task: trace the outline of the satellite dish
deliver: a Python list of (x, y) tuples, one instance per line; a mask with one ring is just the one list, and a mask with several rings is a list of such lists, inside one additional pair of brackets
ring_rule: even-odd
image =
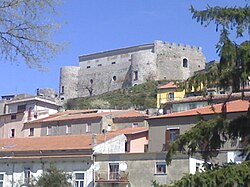
[(159, 109), (158, 112), (161, 116), (163, 113), (163, 109)]
[(94, 166), (94, 171), (98, 171), (100, 168), (100, 164), (99, 163), (95, 163)]
[(119, 164), (119, 170), (122, 171), (126, 171), (127, 169), (127, 164), (123, 162)]

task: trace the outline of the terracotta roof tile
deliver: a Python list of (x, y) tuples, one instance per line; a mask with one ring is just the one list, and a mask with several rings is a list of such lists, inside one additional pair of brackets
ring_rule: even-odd
[(135, 110), (126, 110), (128, 111), (120, 112), (116, 113), (114, 118), (127, 118), (142, 117), (147, 117), (147, 115)]
[(135, 134), (143, 132), (147, 132), (148, 130), (148, 128), (146, 127), (137, 127), (135, 128), (130, 128), (120, 129), (115, 131), (111, 131), (110, 134), (115, 133), (120, 134), (124, 134), (126, 135), (131, 134)]
[(66, 158), (76, 158), (91, 157), (91, 155), (85, 155), (87, 154), (80, 155), (81, 154), (77, 155), (54, 155), (44, 156), (46, 155), (36, 156), (31, 155), (23, 156), (17, 156), (17, 155), (9, 157), (0, 157), (0, 160), (11, 159), (34, 159), (49, 158), (54, 158), (56, 159), (61, 158), (65, 159)]
[[(214, 114), (214, 112), (219, 113), (221, 113), (221, 109), (223, 104), (215, 104), (217, 105), (213, 105), (214, 111), (213, 110), (211, 106), (208, 106), (194, 109), (186, 111), (177, 112), (163, 115), (151, 117), (147, 118), (150, 119), (167, 118), (174, 117), (191, 116), (199, 114)], [(238, 112), (244, 112), (248, 111), (249, 105), (249, 101), (243, 100), (236, 100), (234, 101), (229, 102), (226, 104), (227, 112), (227, 113)]]
[(165, 85), (158, 87), (158, 89), (176, 89), (177, 87), (174, 82), (170, 82)]
[(114, 112), (108, 112), (92, 113), (88, 113), (70, 112), (63, 112), (61, 113), (57, 113), (48, 117), (41, 119), (29, 122), (27, 123), (40, 123), (47, 122), (60, 121), (64, 121), (78, 119), (83, 119), (96, 118), (100, 118), (104, 116), (114, 114)]
[[(62, 150), (83, 149), (91, 149), (92, 147), (91, 142), (92, 144), (92, 135), (79, 135), (75, 136), (71, 135), (73, 136), (53, 136), (33, 137), (19, 138), (5, 139), (1, 139), (0, 144), (0, 153), (2, 152), (17, 151), (30, 151), (30, 150), (34, 151), (57, 150)], [(99, 134), (97, 135), (96, 136), (96, 143), (99, 144), (105, 141), (105, 137), (103, 134)], [(110, 139), (116, 136), (115, 134), (107, 134), (106, 136), (106, 140)]]
[[(168, 104), (179, 103), (195, 102), (211, 100), (211, 96), (194, 96), (190, 97), (187, 97), (180, 100), (178, 100), (168, 101)], [(226, 101), (228, 99), (229, 95), (227, 94), (215, 94), (212, 99), (214, 100), (212, 101), (220, 100), (224, 100)], [(237, 100), (241, 99), (242, 95), (242, 93), (232, 93), (232, 95), (230, 97), (230, 101), (235, 100)], [(249, 92), (245, 92), (244, 94), (245, 98), (249, 99), (248, 98), (250, 97), (250, 93)]]

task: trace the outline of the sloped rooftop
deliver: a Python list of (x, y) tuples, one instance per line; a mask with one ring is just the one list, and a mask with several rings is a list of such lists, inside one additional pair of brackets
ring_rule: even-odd
[[(219, 104), (215, 104), (215, 105), (198, 108), (185, 111), (177, 112), (163, 115), (150, 117), (147, 119), (154, 119), (167, 118), (178, 117), (191, 116), (201, 114), (205, 115), (209, 114), (220, 113), (222, 112), (222, 109), (223, 103)], [(236, 101), (227, 102), (226, 106), (227, 112), (227, 113), (240, 112), (244, 112), (248, 111), (249, 105), (249, 101), (245, 100), (234, 100)]]

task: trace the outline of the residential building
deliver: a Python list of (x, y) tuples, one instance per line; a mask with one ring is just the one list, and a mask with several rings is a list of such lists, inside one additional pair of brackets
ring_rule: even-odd
[(140, 112), (132, 110), (121, 111), (99, 112), (88, 112), (88, 110), (84, 111), (67, 111), (55, 114), (43, 119), (38, 120), (25, 123), (23, 130), (25, 136), (29, 136), (31, 129), (35, 130), (34, 136), (46, 136), (69, 135), (89, 134), (93, 133), (100, 134), (108, 131), (126, 128), (131, 127), (143, 127), (147, 126), (145, 118), (148, 116)]
[(124, 153), (126, 137), (122, 134), (118, 135), (106, 134), (108, 135), (91, 135), (69, 136), (40, 137), (32, 138), (24, 138), (2, 139), (0, 142), (0, 186), (8, 187), (15, 186), (23, 186), (32, 179), (36, 179), (40, 176), (53, 164), (58, 169), (65, 171), (72, 176), (71, 184), (76, 187), (83, 186), (93, 186), (93, 165), (94, 161), (92, 155), (100, 153)]
[(170, 166), (167, 166), (165, 160), (166, 156), (166, 152), (162, 152), (158, 153), (138, 153), (100, 154), (94, 154), (95, 164), (94, 170), (95, 172), (95, 185), (98, 187), (107, 187), (111, 186), (124, 187), (126, 186), (137, 187), (141, 186), (146, 187), (152, 187), (152, 181), (155, 181), (161, 184), (170, 184), (171, 182), (179, 179), (187, 173), (194, 174), (201, 166), (203, 162), (199, 159), (190, 157), (186, 155), (178, 155), (174, 157), (172, 162)]
[(165, 85), (159, 87), (157, 91), (157, 108), (161, 108), (160, 107), (168, 102), (173, 101), (180, 100), (184, 98), (185, 96), (185, 90), (176, 86), (174, 82), (170, 82)]
[(24, 125), (24, 123), (43, 118), (49, 116), (50, 114), (54, 114), (58, 112), (60, 105), (52, 101), (41, 98), (36, 96), (31, 96), (33, 97), (15, 97), (11, 99), (4, 102), (4, 107), (3, 114), (0, 115), (0, 138), (10, 138), (23, 137), (24, 135), (23, 129)]
[(133, 110), (124, 110), (126, 111), (117, 112), (113, 118), (113, 120), (112, 129), (114, 130), (133, 127), (147, 127), (147, 123), (145, 119), (149, 116), (139, 111)]
[(112, 133), (123, 134), (125, 135), (127, 139), (125, 143), (125, 152), (132, 153), (140, 153), (147, 152), (148, 144), (148, 127), (132, 127), (130, 128), (121, 129), (114, 131), (110, 132)]
[[(168, 101), (163, 107), (163, 113), (166, 114), (176, 112), (191, 110), (191, 109), (198, 108), (211, 105), (212, 104), (216, 104), (223, 103), (226, 101), (231, 101), (238, 100), (242, 98), (242, 94), (240, 91), (239, 93), (225, 94), (215, 94), (212, 96), (208, 95), (204, 96), (200, 96), (186, 97), (180, 100), (178, 100)], [(244, 92), (244, 96), (243, 98), (247, 100), (250, 100), (250, 93), (249, 91), (245, 91), (247, 92)]]
[[(221, 113), (222, 107), (223, 104), (216, 104), (212, 106), (214, 107), (208, 106), (194, 109), (186, 111), (179, 112), (162, 115), (158, 116), (150, 117), (147, 119), (149, 126), (149, 139), (148, 152), (156, 152), (167, 151), (171, 143), (181, 134), (183, 134), (190, 129), (195, 125), (196, 125), (199, 120), (199, 116), (202, 116), (204, 120), (214, 119), (218, 113)], [(236, 100), (227, 103), (226, 105), (227, 117), (229, 120), (234, 119), (238, 117), (247, 113), (249, 106), (249, 100)], [(225, 150), (234, 149), (229, 142), (220, 150)], [(228, 155), (226, 150), (225, 153), (221, 156), (220, 160), (227, 160)]]

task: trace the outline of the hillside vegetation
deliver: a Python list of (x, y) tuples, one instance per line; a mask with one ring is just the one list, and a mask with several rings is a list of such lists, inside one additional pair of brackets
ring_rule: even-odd
[(147, 82), (143, 84), (137, 85), (136, 86), (124, 89), (121, 89), (95, 96), (81, 98), (69, 99), (65, 105), (66, 109), (94, 109), (98, 108), (105, 109), (127, 109), (132, 107), (136, 109), (144, 110), (148, 108), (156, 108), (156, 104), (157, 88), (159, 86), (167, 83), (167, 81), (166, 80), (158, 81), (153, 81), (153, 80)]

